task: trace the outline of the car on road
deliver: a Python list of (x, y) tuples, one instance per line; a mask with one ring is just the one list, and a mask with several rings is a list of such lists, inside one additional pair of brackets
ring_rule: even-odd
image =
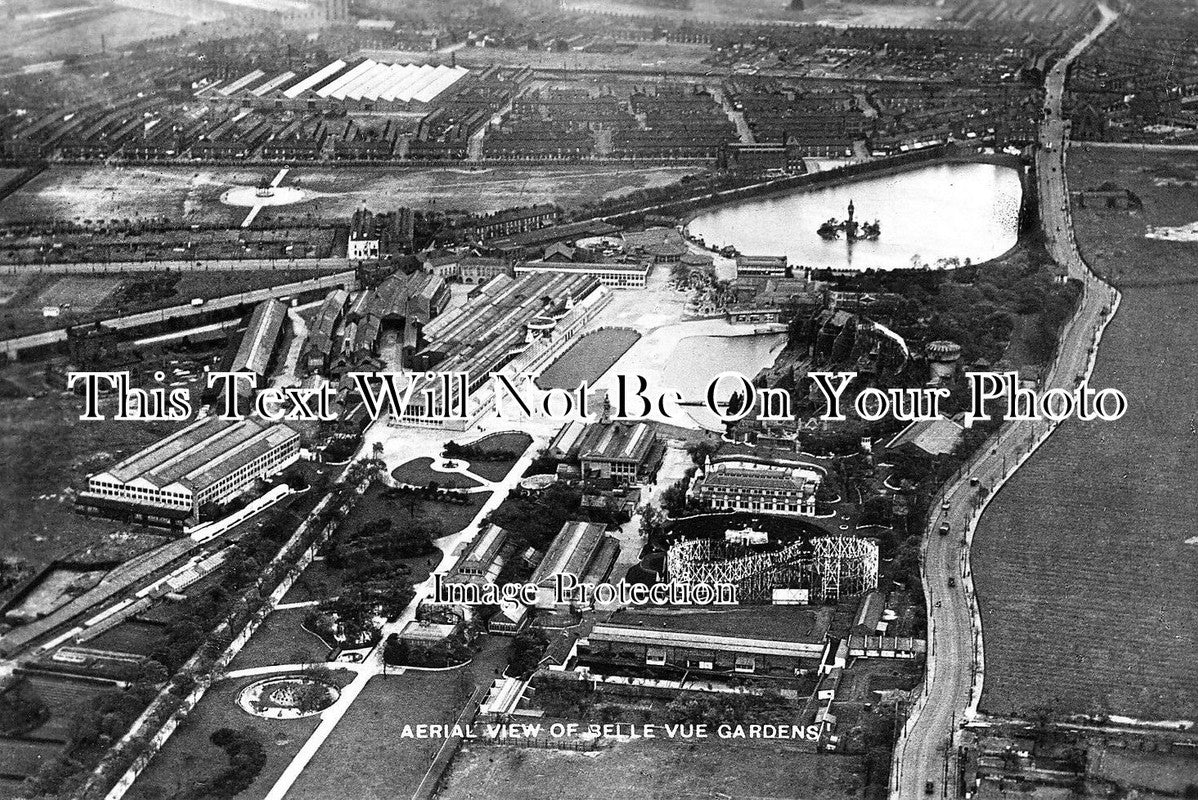
[(939, 536), (947, 536), (950, 532), (950, 524), (946, 521), (942, 522), (939, 528)]
[(951, 504), (949, 500), (946, 499), (942, 501), (941, 507), (942, 511), (949, 511), (951, 507)]
[(954, 576), (950, 576), (948, 579), (948, 585), (951, 589), (952, 588), (956, 586), (956, 580)]
[(980, 484), (980, 479), (976, 477), (972, 476), (969, 479), (970, 486), (975, 487)]

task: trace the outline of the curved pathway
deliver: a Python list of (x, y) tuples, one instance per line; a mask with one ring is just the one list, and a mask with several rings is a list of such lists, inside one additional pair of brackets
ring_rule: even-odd
[[(923, 574), (929, 621), (929, 648), (925, 684), (895, 747), (890, 796), (905, 799), (926, 797), (929, 783), (934, 797), (959, 797), (955, 738), (961, 724), (976, 715), (985, 669), (981, 626), (969, 563), (968, 545), (982, 511), (1001, 485), (1056, 428), (1047, 422), (1006, 423), (996, 438), (933, 501), (948, 500), (948, 510), (932, 518), (924, 538)], [(1100, 5), (1101, 18), (1097, 26), (1054, 65), (1046, 80), (1046, 115), (1040, 130), (1041, 145), (1036, 156), (1041, 220), (1053, 258), (1084, 285), (1081, 305), (1061, 336), (1057, 354), (1041, 389), (1060, 387), (1070, 390), (1089, 376), (1101, 334), (1118, 305), (1118, 293), (1094, 276), (1078, 254), (1073, 237), (1063, 163), (1069, 125), (1060, 112), (1068, 66), (1118, 18), (1115, 13)], [(952, 532), (948, 537), (935, 535), (941, 521), (948, 521)]]

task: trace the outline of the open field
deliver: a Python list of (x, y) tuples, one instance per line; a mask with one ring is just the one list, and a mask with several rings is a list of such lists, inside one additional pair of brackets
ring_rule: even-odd
[(1163, 243), (1143, 238), (1144, 224), (1169, 224), (1198, 206), (1198, 188), (1169, 187), (1159, 192), (1139, 167), (1130, 167), (1120, 151), (1074, 149), (1070, 158), (1072, 186), (1090, 186), (1095, 175), (1126, 183), (1145, 201), (1143, 214), (1075, 208), (1079, 243), (1092, 264), (1123, 287), (1123, 303), (1102, 340), (1091, 386), (1120, 388), (1129, 398), (1128, 415), (1116, 422), (1066, 422), (1001, 491), (979, 523), (973, 559), (986, 643), (986, 676), (980, 710), (998, 714), (1032, 714), (1045, 705), (1057, 713), (1117, 714), (1149, 719), (1198, 719), (1198, 685), (1193, 681), (1194, 619), (1198, 612), (1198, 568), (1192, 543), (1194, 509), (1198, 507), (1198, 451), (1194, 447), (1194, 399), (1198, 394), (1198, 312), (1193, 303), (1198, 243)]
[[(513, 206), (547, 202), (574, 204), (620, 195), (636, 189), (665, 185), (702, 170), (696, 167), (628, 167), (617, 165), (574, 166), (570, 167), (484, 167), (475, 172), (467, 168), (336, 167), (298, 166), (290, 171), (283, 184), (303, 189), (308, 199), (295, 204), (264, 209), (261, 219), (316, 217), (347, 219), (364, 204), (378, 211), (404, 206), (444, 210), (489, 211)], [(192, 224), (237, 225), (248, 209), (223, 205), (219, 196), (233, 186), (254, 186), (278, 172), (275, 166), (252, 167), (63, 165), (50, 168), (0, 203), (0, 224), (50, 220), (102, 220), (162, 217)]]
[(45, 723), (29, 732), (28, 736), (35, 739), (67, 742), (76, 724), (76, 716), (91, 704), (93, 700), (111, 689), (103, 684), (91, 684), (81, 681), (42, 675), (28, 676), (29, 683), (38, 696), (49, 708), (51, 715)]
[(126, 8), (116, 4), (105, 7), (98, 6), (72, 14), (64, 14), (61, 19), (34, 19), (34, 14), (18, 16), (20, 24), (0, 27), (0, 51), (15, 57), (38, 59), (48, 59), (74, 53), (83, 54), (101, 53), (103, 44), (109, 49), (127, 46), (138, 41), (176, 34), (190, 26), (186, 17), (157, 13), (148, 9)]
[(1133, 787), (1142, 791), (1155, 791), (1172, 796), (1185, 796), (1186, 786), (1193, 786), (1195, 782), (1196, 767), (1194, 759), (1183, 754), (1143, 752), (1113, 747), (1106, 747), (1090, 751), (1089, 774), (1119, 782), (1122, 786)]
[[(213, 299), (325, 275), (324, 271), (299, 269), (211, 270), (175, 272), (173, 282), (163, 295), (132, 302), (123, 302), (122, 297), (129, 286), (150, 280), (156, 272), (127, 273), (120, 278), (85, 275), (54, 276), (31, 272), (0, 277), (0, 336), (5, 338), (86, 323), (96, 319), (140, 312), (162, 307), (184, 305), (194, 298)], [(71, 309), (64, 309), (58, 317), (45, 318), (42, 314), (42, 306), (72, 301)]]
[(290, 800), (325, 800), (329, 798), (354, 798), (358, 800), (380, 800), (411, 796), (419, 784), (431, 760), (441, 745), (441, 739), (401, 738), (404, 726), (422, 724), (452, 724), (469, 691), (469, 675), (464, 669), (440, 672), (410, 671), (400, 675), (376, 676), (371, 679), (288, 793)]
[(114, 292), (122, 280), (115, 278), (95, 278), (85, 281), (81, 281), (73, 277), (65, 277), (60, 279), (39, 294), (38, 299), (39, 305), (70, 306), (77, 311), (88, 311), (102, 304), (105, 299)]
[(621, 328), (608, 328), (587, 334), (577, 341), (537, 378), (537, 384), (541, 389), (559, 388), (573, 391), (584, 381), (590, 383), (601, 377), (641, 336), (636, 330)]
[(509, 800), (539, 800), (550, 797), (568, 797), (583, 800), (684, 797), (707, 798), (727, 797), (786, 798), (825, 800), (863, 797), (859, 758), (813, 753), (785, 742), (711, 740), (693, 744), (667, 740), (641, 741), (610, 745), (594, 753), (473, 745), (461, 749), (438, 796), (442, 800), (480, 800), (499, 794)]
[[(1107, 180), (1130, 190), (1143, 202), (1143, 209), (1137, 212), (1114, 209), (1081, 208), (1074, 202), (1074, 218), (1079, 248), (1085, 260), (1105, 278), (1120, 287), (1181, 281), (1198, 282), (1198, 264), (1196, 243), (1145, 238), (1149, 228), (1192, 226), (1198, 219), (1198, 189), (1193, 185), (1198, 176), (1198, 152), (1152, 153), (1135, 149), (1097, 148), (1075, 145), (1069, 150), (1070, 191), (1096, 188)], [(1189, 186), (1175, 179), (1183, 175), (1189, 178)]]
[[(267, 756), (265, 766), (248, 788), (238, 794), (238, 800), (258, 800), (266, 795), (284, 769), (320, 722), (320, 716), (286, 720), (268, 720), (245, 713), (235, 704), (237, 694), (243, 687), (260, 679), (256, 677), (222, 682), (210, 688), (197, 706), (184, 720), (134, 784), (127, 796), (130, 800), (142, 800), (173, 796), (183, 788), (213, 777), (228, 766), (224, 754), (208, 740), (211, 734), (222, 727), (252, 730), (263, 742)], [(344, 670), (331, 673), (335, 682), (342, 687), (354, 676)]]
[[(83, 410), (83, 397), (56, 391), (46, 392), (40, 377), (40, 364), (6, 366), (3, 374), (16, 387), (26, 389), (29, 397), (0, 401), (0, 556), (18, 556), (40, 564), (73, 552), (92, 551), (105, 550), (105, 560), (122, 560), (163, 541), (158, 534), (111, 521), (83, 517), (74, 513), (70, 492), (82, 485), (87, 475), (159, 439), (174, 429), (167, 424), (112, 421), (81, 422), (78, 418)], [(33, 397), (35, 392), (43, 392), (45, 396)]]
[(151, 624), (134, 620), (128, 620), (90, 640), (88, 646), (103, 649), (149, 656), (160, 646), (165, 643), (167, 638), (165, 626)]
[[(0, 738), (0, 772), (3, 776), (3, 782), (0, 782), (0, 790), (4, 790), (10, 781), (19, 789), (24, 776), (35, 775), (40, 767), (56, 758), (62, 746), (49, 742), (38, 742), (16, 739)], [(7, 797), (18, 797), (16, 793), (3, 795)]]

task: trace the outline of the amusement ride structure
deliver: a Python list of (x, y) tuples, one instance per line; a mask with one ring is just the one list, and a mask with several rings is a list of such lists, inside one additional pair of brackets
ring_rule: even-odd
[(666, 553), (665, 568), (670, 580), (683, 583), (730, 583), (737, 586), (737, 597), (740, 602), (771, 602), (774, 589), (797, 588), (810, 589), (813, 602), (834, 601), (861, 594), (876, 588), (878, 572), (878, 544), (875, 540), (842, 535), (830, 535), (792, 542), (780, 547), (769, 549), (732, 539), (702, 538), (682, 540), (672, 545)]

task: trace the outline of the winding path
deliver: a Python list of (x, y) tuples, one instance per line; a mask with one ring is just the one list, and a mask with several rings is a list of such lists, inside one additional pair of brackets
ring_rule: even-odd
[[(961, 725), (976, 715), (986, 668), (981, 625), (969, 562), (969, 544), (978, 520), (996, 491), (1051, 433), (1056, 426), (1046, 422), (1008, 422), (973, 462), (965, 467), (934, 501), (947, 500), (948, 509), (932, 519), (924, 538), (923, 574), (929, 621), (929, 654), (924, 686), (896, 744), (890, 797), (905, 800), (929, 796), (957, 798), (959, 793), (956, 737)], [(1060, 114), (1068, 66), (1118, 18), (1116, 14), (1100, 4), (1099, 24), (1054, 65), (1046, 79), (1046, 107), (1036, 159), (1040, 215), (1051, 255), (1083, 286), (1083, 298), (1077, 313), (1067, 325), (1042, 389), (1060, 387), (1070, 390), (1089, 377), (1101, 332), (1118, 306), (1118, 294), (1092, 274), (1079, 255), (1073, 237), (1064, 164), (1069, 123)], [(941, 521), (948, 521), (952, 535), (937, 536)]]

